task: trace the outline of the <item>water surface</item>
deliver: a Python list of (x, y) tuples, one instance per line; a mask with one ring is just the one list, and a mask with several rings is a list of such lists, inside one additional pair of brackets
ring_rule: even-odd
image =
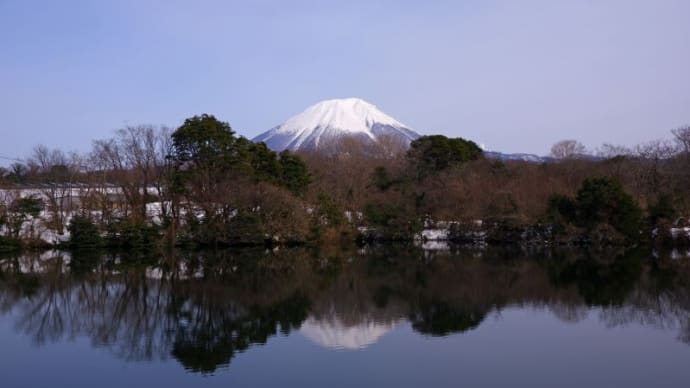
[(594, 252), (580, 251), (532, 252), (502, 250), (429, 252), (401, 246), (363, 250), (297, 250), (176, 253), (170, 257), (134, 257), (118, 254), (71, 254), (55, 252), (0, 258), (0, 383), (2, 387), (277, 386), (313, 387), (380, 386), (518, 386), (685, 387), (690, 385), (690, 264), (687, 259), (673, 259), (645, 252)]

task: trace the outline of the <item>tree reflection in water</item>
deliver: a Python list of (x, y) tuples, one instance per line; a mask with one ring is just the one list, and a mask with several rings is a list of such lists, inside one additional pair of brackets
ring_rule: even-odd
[(635, 323), (678, 332), (678, 339), (690, 345), (690, 264), (683, 261), (659, 259), (638, 252), (595, 254), (582, 251), (536, 252), (502, 251), (435, 253), (389, 247), (363, 251), (314, 252), (300, 249), (271, 252), (243, 250), (211, 253), (189, 252), (159, 259), (129, 257), (116, 254), (78, 255), (56, 252), (0, 259), (0, 314), (14, 317), (16, 330), (30, 337), (38, 345), (85, 335), (95, 347), (103, 347), (121, 359), (132, 361), (173, 358), (189, 371), (209, 373), (229, 364), (234, 357), (256, 344), (265, 344), (270, 337), (300, 331), (308, 338), (324, 346), (352, 349), (371, 345), (389, 330), (406, 321), (422, 335), (443, 336), (477, 328), (489, 314), (513, 306), (547, 309), (564, 322), (578, 323), (594, 311), (602, 323), (611, 327)]

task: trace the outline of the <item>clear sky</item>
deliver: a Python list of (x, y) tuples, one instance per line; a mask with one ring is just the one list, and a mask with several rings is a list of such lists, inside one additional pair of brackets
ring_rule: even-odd
[(113, 130), (128, 124), (164, 124), (174, 127), (193, 114), (210, 113), (229, 123), (239, 133), (249, 138), (280, 123), (313, 103), (329, 98), (362, 97), (422, 134), (438, 133), (469, 138), (498, 151), (547, 154), (552, 143), (565, 138), (576, 138), (592, 149), (605, 142), (628, 145), (670, 136), (670, 129), (690, 122), (690, 0), (625, 0), (387, 1), (365, 0), (186, 1), (164, 0), (71, 1), (0, 0), (0, 156), (25, 157), (37, 143), (69, 150), (87, 151), (93, 139), (109, 137)]

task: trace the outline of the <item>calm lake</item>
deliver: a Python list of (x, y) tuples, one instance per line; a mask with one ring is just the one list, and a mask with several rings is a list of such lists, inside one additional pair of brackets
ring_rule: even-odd
[(487, 250), (425, 251), (410, 247), (380, 247), (365, 250), (299, 249), (225, 251), (216, 253), (180, 252), (167, 257), (132, 257), (120, 254), (71, 254), (59, 252), (0, 257), (0, 387), (242, 387), (265, 386), (316, 387), (456, 387), (460, 386), (597, 387), (690, 387), (690, 259), (645, 251), (625, 252)]

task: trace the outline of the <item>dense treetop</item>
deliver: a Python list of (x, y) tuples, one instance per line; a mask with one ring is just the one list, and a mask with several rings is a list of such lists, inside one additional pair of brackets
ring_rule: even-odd
[(454, 165), (457, 165), (472, 160), (478, 159), (482, 154), (481, 148), (474, 142), (460, 138), (451, 138), (441, 135), (433, 135), (431, 136), (423, 136), (413, 141), (408, 152), (408, 158), (415, 163), (419, 172), (424, 173), (444, 170)]

